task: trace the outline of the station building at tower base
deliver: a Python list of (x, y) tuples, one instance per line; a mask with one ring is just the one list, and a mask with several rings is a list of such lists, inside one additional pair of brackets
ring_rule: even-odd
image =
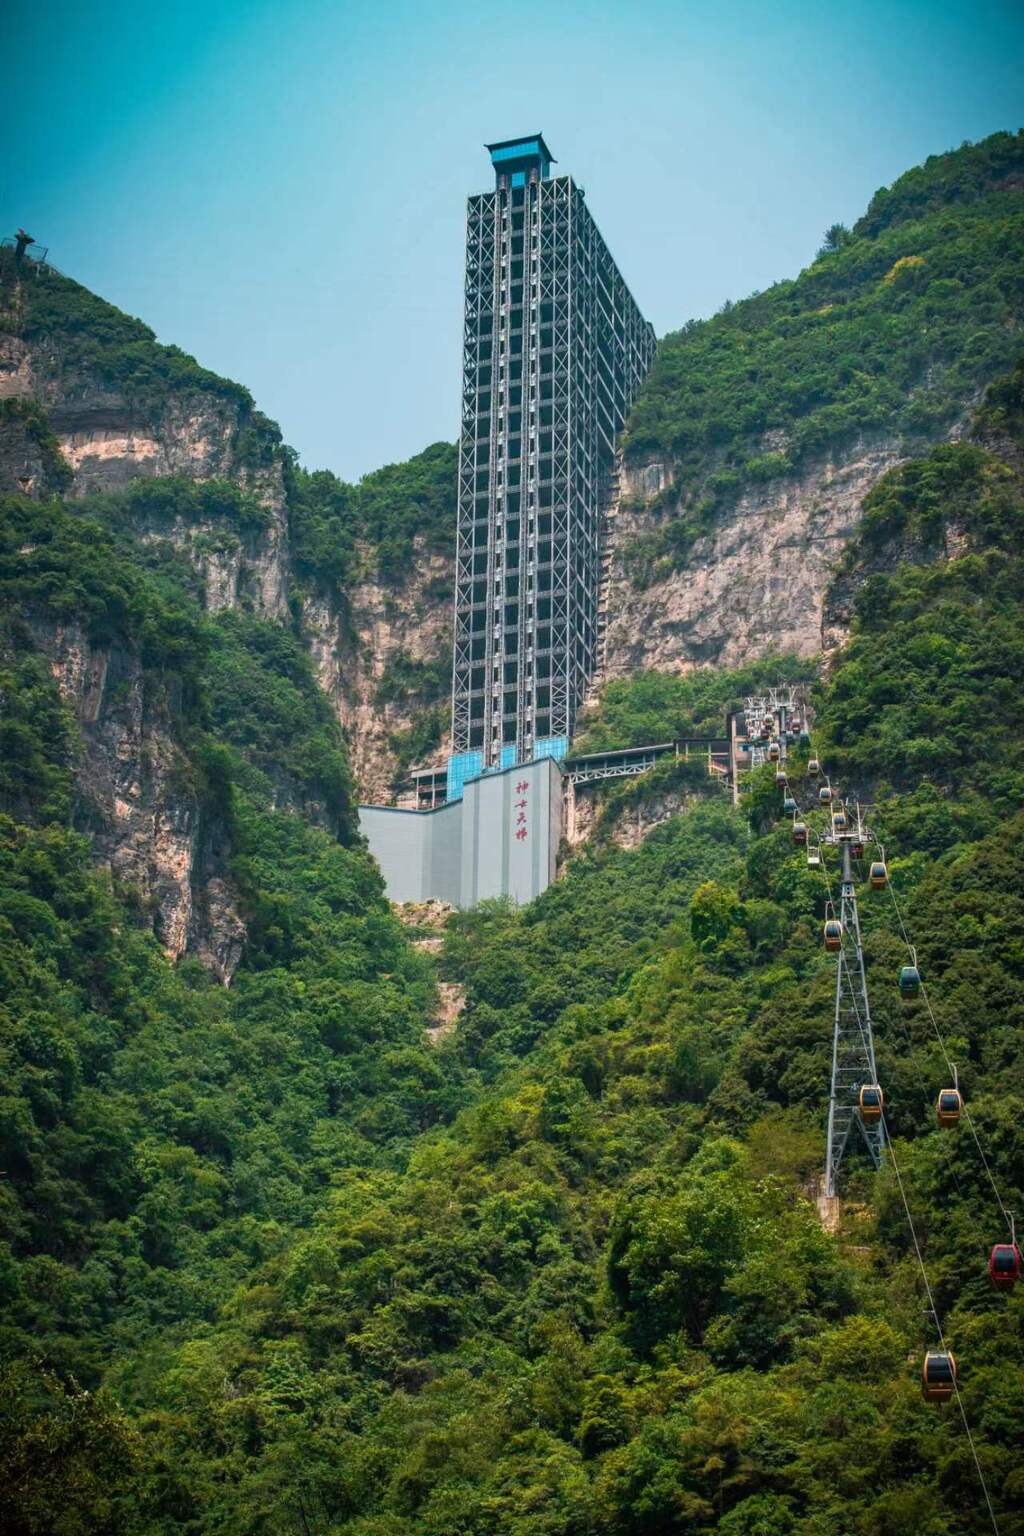
[(397, 902), (445, 901), (458, 908), (469, 908), (488, 898), (508, 896), (521, 905), (538, 897), (554, 879), (562, 825), (563, 790), (561, 769), (555, 759), (545, 758), (484, 773), (461, 784), (461, 796), (430, 810), (362, 805), (359, 810), (360, 828), (381, 868), (389, 900)]

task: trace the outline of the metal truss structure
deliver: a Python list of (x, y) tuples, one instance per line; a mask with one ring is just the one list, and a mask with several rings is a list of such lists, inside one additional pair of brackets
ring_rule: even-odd
[(749, 743), (749, 767), (756, 768), (767, 760), (767, 740), (774, 737), (780, 746), (780, 760), (785, 762), (790, 729), (793, 725), (806, 719), (807, 701), (807, 684), (771, 686), (764, 694), (745, 697), (743, 711), (745, 736)]
[(879, 1167), (884, 1157), (884, 1124), (865, 1124), (858, 1107), (861, 1087), (878, 1082), (872, 1026), (852, 866), (852, 848), (871, 836), (862, 826), (859, 806), (852, 809), (851, 829), (821, 839), (838, 847), (842, 863), (838, 917), (843, 931), (837, 959), (832, 1066), (826, 1152), (825, 1195), (835, 1197), (840, 1169), (853, 1127), (857, 1126), (875, 1168)]
[(718, 773), (728, 777), (730, 773), (729, 744), (727, 738), (694, 738), (678, 741), (590, 754), (567, 760), (563, 765), (567, 779), (576, 787), (615, 778), (634, 776), (644, 773), (666, 758), (683, 759), (697, 758), (706, 759), (709, 774)]
[[(835, 1198), (840, 1170), (855, 1125), (876, 1168), (884, 1157), (884, 1121), (866, 1123), (861, 1112), (860, 1089), (878, 1083), (871, 1015), (853, 873), (854, 849), (858, 858), (873, 835), (864, 824), (861, 806), (848, 804), (838, 825), (830, 814), (831, 829), (818, 838), (818, 848), (835, 847), (841, 862), (838, 911), (829, 902), (826, 912), (839, 920), (831, 1079), (828, 1120), (824, 1194)], [(743, 734), (750, 767), (755, 768), (768, 761), (770, 745), (774, 742), (779, 768), (785, 769), (789, 745), (799, 732), (808, 730), (808, 684), (780, 685), (743, 700)]]
[(480, 752), (482, 769), (564, 752), (576, 712), (597, 664), (602, 499), (618, 433), (654, 356), (655, 340), (609, 254), (578, 188), (570, 177), (550, 178), (550, 152), (539, 137), (490, 147), (497, 175), (496, 190), (468, 199), (465, 310), (452, 702), (453, 752)]

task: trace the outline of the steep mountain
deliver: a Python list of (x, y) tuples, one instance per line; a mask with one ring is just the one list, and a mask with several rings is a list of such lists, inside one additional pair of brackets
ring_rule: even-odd
[[(755, 775), (740, 810), (705, 777), (690, 784), (685, 807), (629, 852), (599, 838), (532, 907), (463, 913), (449, 924), (440, 965), (468, 1006), (432, 1052), (424, 1047), (425, 962), (400, 942), (357, 855), (293, 815), (265, 812), (245, 856), (251, 890), (264, 886), (257, 934), (229, 993), (167, 963), (90, 873), (82, 844), (64, 829), (70, 790), (54, 686), (37, 667), (20, 691), (40, 832), (6, 823), (3, 948), (7, 973), (5, 1318), (0, 1510), (11, 1532), (262, 1533), (333, 1536), (575, 1536), (598, 1533), (818, 1536), (837, 1530), (976, 1536), (991, 1529), (979, 1468), (1003, 1536), (1024, 1532), (1022, 1296), (990, 1288), (985, 1256), (1024, 1191), (1024, 867), (1021, 854), (1024, 730), (1011, 683), (1024, 665), (1024, 478), (1014, 456), (1024, 425), (1018, 372), (989, 392), (976, 429), (989, 442), (941, 446), (885, 476), (832, 589), (852, 631), (816, 692), (816, 746), (841, 789), (871, 798), (898, 902), (857, 882), (892, 1153), (879, 1174), (852, 1151), (837, 1228), (823, 1228), (814, 1205), (827, 1102), (834, 967), (819, 938), (827, 887), (789, 837), (770, 768)], [(590, 728), (601, 741), (702, 719), (757, 677), (709, 672), (613, 690)], [(963, 1413), (923, 1403), (915, 1376), (936, 1329), (924, 1301), (922, 1264), (945, 1339), (959, 1359)], [(952, 1053), (974, 1129), (939, 1130), (932, 1106), (949, 1073), (942, 1050)], [(928, 1002), (901, 1000), (895, 980), (910, 939), (928, 986)], [(798, 753), (789, 773), (812, 824), (823, 822)], [(662, 796), (658, 776), (629, 793)]]
[(878, 193), (852, 230), (833, 227), (815, 261), (799, 275), (666, 337), (628, 426), (620, 498), (611, 518), (606, 676), (621, 677), (643, 667), (675, 669), (713, 661), (731, 667), (775, 649), (813, 657), (821, 647), (822, 606), (830, 571), (859, 522), (866, 496), (883, 473), (935, 441), (960, 437), (986, 383), (1009, 367), (1021, 347), (1021, 254), (1024, 249), (1024, 133), (1003, 133), (930, 160)]
[[(37, 498), (63, 493), (74, 499), (136, 488), (126, 505), (135, 539), (181, 550), (196, 569), (207, 613), (242, 609), (258, 619), (297, 625), (339, 722), (346, 729), (362, 794), (381, 796), (414, 757), (437, 751), (443, 726), (437, 706), (448, 690), (443, 654), (447, 643), (451, 581), (449, 546), (454, 519), (454, 449), (439, 443), (408, 463), (379, 470), (354, 487), (325, 472), (306, 474), (245, 389), (202, 368), (177, 348), (158, 345), (151, 330), (43, 264), (16, 265), (11, 250), (0, 251), (0, 488)], [(200, 499), (137, 491), (138, 480), (167, 479), (232, 486), (243, 495), (241, 515), (214, 491)]]
[[(834, 228), (815, 262), (799, 276), (666, 338), (625, 434), (620, 497), (609, 519), (608, 627), (602, 681), (649, 667), (674, 670), (714, 660), (730, 666), (780, 651), (817, 654), (828, 574), (861, 517), (865, 497), (885, 470), (934, 441), (961, 434), (985, 384), (1012, 361), (1019, 341), (1024, 150), (1021, 135), (999, 134), (933, 159), (878, 194), (852, 231)], [(454, 449), (444, 444), (347, 487), (327, 473), (304, 473), (244, 389), (212, 374), (177, 349), (158, 345), (150, 330), (46, 267), (19, 281), (9, 250), (0, 263), (0, 485), (36, 496), (67, 491), (74, 498), (159, 475), (231, 482), (263, 511), (244, 527), (135, 509), (137, 537), (174, 542), (196, 565), (210, 612), (242, 606), (260, 617), (298, 623), (334, 712), (346, 732), (360, 794), (380, 799), (413, 760), (434, 761), (444, 745), (454, 514)]]

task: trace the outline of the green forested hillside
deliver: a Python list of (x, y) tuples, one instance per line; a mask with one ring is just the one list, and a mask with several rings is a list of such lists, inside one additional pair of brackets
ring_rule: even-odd
[[(3, 599), (0, 808), (1, 1126), (3, 1145), (0, 1354), (14, 1362), (0, 1433), (5, 1529), (91, 1531), (138, 1527), (134, 1493), (123, 1517), (107, 1509), (111, 1491), (130, 1471), (138, 1444), (108, 1399), (87, 1397), (119, 1358), (145, 1381), (175, 1344), (209, 1328), (237, 1283), (306, 1226), (339, 1169), (401, 1167), (409, 1140), (461, 1103), (460, 1074), (441, 1077), (423, 1036), (434, 983), (387, 909), (378, 872), (357, 842), (345, 749), (300, 642), (284, 627), (238, 614), (203, 615), (191, 566), (166, 545), (138, 545), (126, 531), (140, 511), (155, 515), (168, 495), (208, 516), (216, 497), (229, 527), (247, 514), (231, 487), (148, 484), (121, 498), (97, 498), (69, 509), (12, 498), (0, 504), (0, 589)], [(142, 663), (147, 712), (164, 719), (207, 816), (221, 827), (248, 930), (242, 967), (227, 991), (191, 962), (169, 966), (133, 896), (92, 869), (89, 842), (70, 828), (79, 750), (76, 730), (32, 635), (41, 625), (77, 619), (93, 642), (118, 647)], [(91, 1439), (112, 1470), (94, 1486), (78, 1463)], [(61, 1448), (64, 1421), (74, 1444)]]
[[(38, 788), (30, 804), (12, 779), (4, 835), (6, 1309), (5, 1514), (11, 1531), (418, 1536), (576, 1536), (583, 1533), (980, 1533), (990, 1527), (959, 1415), (922, 1403), (915, 1373), (931, 1332), (897, 1183), (852, 1158), (839, 1233), (823, 1231), (812, 1201), (822, 1151), (834, 970), (819, 941), (825, 888), (775, 819), (779, 801), (767, 779), (738, 811), (713, 787), (632, 853), (595, 846), (531, 909), (484, 908), (452, 922), (441, 972), (467, 989), (468, 1009), (443, 1045), (424, 1044), (429, 975), (388, 917), (366, 858), (260, 798), (279, 729), (294, 754), (302, 668), (240, 619), (203, 620), (153, 552), (137, 558), (99, 521), (89, 533), (113, 594), (84, 572), (76, 599), (104, 626), (144, 623), (154, 668), (186, 621), (198, 626), (192, 713), (197, 757), (214, 724), (203, 696), (210, 666), (234, 680), (219, 718), (227, 758), (220, 765), (252, 927), (243, 970), (228, 993), (186, 966), (174, 973), (88, 864), (86, 845), (65, 826), (73, 735), (44, 672), (15, 632), (7, 659), (23, 680), (13, 740)], [(817, 743), (837, 783), (873, 801), (899, 901), (998, 1190), (1011, 1208), (1024, 1189), (1024, 868), (1021, 851), (1021, 726), (1006, 689), (1024, 664), (1021, 480), (991, 443), (938, 449), (883, 481), (836, 585), (855, 612), (853, 637), (817, 688)], [(894, 977), (906, 954), (889, 897), (862, 891), (862, 915), (890, 1130), (946, 1335), (961, 1360), (964, 1404), (1004, 1536), (1024, 1531), (1021, 1297), (990, 1290), (986, 1248), (1004, 1235), (992, 1188), (968, 1131), (938, 1132), (931, 1104), (947, 1073), (923, 1003), (900, 1001)], [(615, 695), (598, 739), (628, 739), (634, 718), (696, 728), (753, 679), (749, 673), (662, 690), (645, 678)], [(60, 548), (82, 526), (54, 509), (48, 572), (71, 569)], [(245, 679), (278, 679), (284, 703), (260, 720)], [(56, 604), (72, 599), (36, 565), (23, 580)], [(1012, 387), (990, 398), (1004, 434), (1017, 429)]]
[[(814, 682), (815, 745), (838, 789), (869, 804), (897, 895), (859, 890), (878, 1051), (896, 1157), (876, 1176), (857, 1154), (848, 1162), (838, 1231), (824, 1229), (814, 1202), (823, 1153), (835, 969), (820, 940), (828, 887), (793, 845), (770, 770), (753, 775), (741, 807), (690, 764), (668, 766), (689, 806), (628, 853), (599, 835), (529, 909), (492, 905), (452, 918), (438, 961), (410, 944), (356, 835), (345, 744), (319, 692), (297, 624), (204, 610), (196, 570), (168, 540), (135, 536), (177, 517), (237, 540), (259, 531), (268, 513), (236, 485), (152, 481), (87, 501), (0, 501), (0, 1529), (12, 1536), (914, 1536), (979, 1536), (992, 1529), (962, 1418), (920, 1398), (920, 1356), (934, 1341), (896, 1166), (946, 1335), (960, 1362), (964, 1407), (1002, 1536), (1024, 1536), (1024, 1288), (997, 1294), (985, 1274), (988, 1247), (1006, 1235), (996, 1197), (1024, 1212), (1024, 721), (1016, 704), (1024, 661), (1024, 415), (1019, 368), (989, 389), (970, 437), (923, 453), (879, 482), (828, 599), (853, 629)], [(38, 638), (62, 624), (138, 663), (145, 709), (173, 742), (176, 770), (220, 848), (248, 930), (231, 987), (161, 952), (136, 892), (97, 869), (82, 825), (81, 740)], [(352, 488), (285, 463), (297, 581), (351, 581), (364, 535), (386, 581), (416, 534), (441, 539), (452, 450), (440, 447)], [(943, 218), (954, 246), (973, 217), (1011, 195), (1020, 141), (1006, 135), (903, 178), (810, 274)], [(808, 676), (806, 664), (781, 656), (735, 673), (647, 674), (609, 688), (586, 726), (590, 747), (718, 732), (722, 710), (770, 678)], [(949, 1073), (926, 1001), (899, 998), (903, 917), (977, 1130), (938, 1131), (932, 1106)], [(127, 387), (152, 340), (116, 328), (84, 361)], [(467, 997), (454, 1030), (430, 1041), (436, 970)], [(977, 351), (994, 368), (993, 335), (1014, 338), (1003, 268)], [(956, 390), (978, 384), (952, 296), (947, 341)], [(618, 792), (631, 805), (666, 788), (663, 770)], [(821, 816), (798, 754), (792, 782), (813, 824)], [(707, 330), (724, 356), (736, 341), (725, 316)]]
[(989, 380), (1009, 366), (1019, 351), (1024, 291), (1024, 131), (1000, 134), (931, 159), (878, 193), (851, 231), (835, 225), (814, 262), (797, 277), (725, 308), (710, 321), (693, 322), (662, 339), (654, 366), (629, 419), (624, 445), (628, 459), (666, 458), (673, 463), (678, 502), (655, 537), (634, 553), (635, 575), (641, 582), (664, 562), (682, 564), (695, 538), (747, 488), (794, 472), (811, 456), (843, 449), (860, 436), (894, 438), (914, 450), (942, 435)]

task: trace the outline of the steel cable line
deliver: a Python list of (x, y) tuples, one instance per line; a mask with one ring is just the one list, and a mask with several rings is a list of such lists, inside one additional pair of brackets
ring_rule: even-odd
[[(1015, 1234), (1014, 1222), (1002, 1198), (965, 1099), (962, 1099), (962, 1111), (972, 1135), (981, 1161), (1000, 1210), (1010, 1232), (1012, 1242)], [(950, 1074), (955, 1081), (956, 1072), (934, 1014), (924, 979), (921, 977), (920, 985), (927, 1012), (933, 1031)], [(903, 939), (912, 957), (916, 954), (908, 934), (892, 882), (891, 877), (888, 886)]]
[[(930, 1312), (943, 1353), (949, 1354), (927, 1273), (888, 1125), (883, 1111), (882, 1122), (891, 1162), (895, 1175), (927, 1298)], [(953, 1387), (963, 1424), (985, 1500), (993, 1531), (999, 1536), (999, 1528), (984, 1474), (970, 1427), (955, 1370), (953, 1376)]]
[[(882, 1120), (884, 1139), (887, 1146), (929, 1306), (929, 1310), (943, 1353), (949, 1353), (928, 1276), (887, 1120), (883, 1109)], [(999, 1536), (999, 1526), (954, 1369), (953, 1389), (993, 1531)], [(929, 1016), (951, 1075), (956, 1076), (928, 999), (925, 995)], [(1004, 1215), (1009, 1219), (972, 1123), (968, 1119), (976, 1144)], [(890, 879), (887, 883), (891, 893), (903, 937), (908, 949), (913, 952)], [(863, 1035), (865, 1029), (855, 988), (851, 987), (850, 998), (857, 1023)], [(821, 868), (825, 878), (829, 905), (834, 910), (832, 884), (827, 865), (823, 858)], [(848, 936), (843, 932), (839, 962), (848, 964), (846, 941)], [(904, 1025), (904, 1032), (909, 1042), (909, 1034)]]

